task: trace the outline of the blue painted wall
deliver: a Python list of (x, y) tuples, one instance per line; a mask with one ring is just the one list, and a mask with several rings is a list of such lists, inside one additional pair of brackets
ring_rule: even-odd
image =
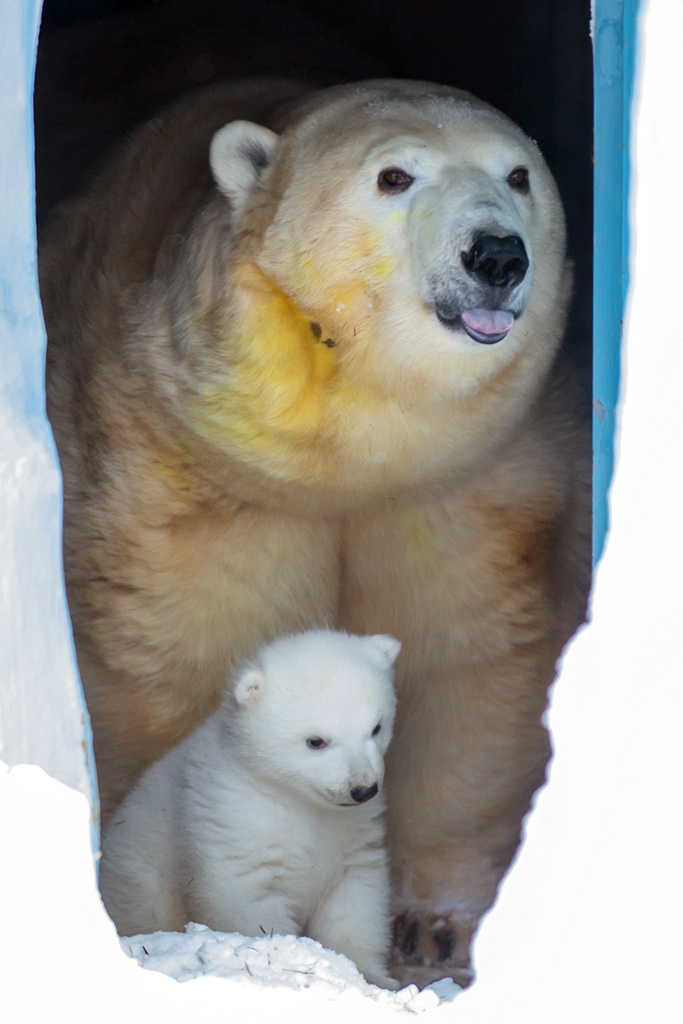
[(608, 498), (614, 463), (614, 442), (620, 375), (620, 353), (628, 278), (628, 249), (629, 241), (628, 204), (630, 173), (630, 126), (639, 0), (594, 0), (594, 117), (595, 121), (594, 222), (594, 401), (593, 405), (594, 497), (593, 541), (595, 562), (600, 558), (609, 524)]

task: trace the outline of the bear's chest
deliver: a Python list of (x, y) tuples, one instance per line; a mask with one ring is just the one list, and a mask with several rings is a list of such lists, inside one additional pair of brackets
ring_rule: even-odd
[[(320, 905), (338, 885), (372, 839), (376, 840), (379, 827), (360, 809), (320, 807), (294, 794), (290, 797), (278, 787), (276, 799), (271, 792), (251, 795), (252, 810), (250, 816), (253, 826), (251, 838), (254, 843), (253, 862), (263, 864), (268, 874), (268, 887), (286, 892), (287, 900), (302, 928)], [(257, 821), (253, 811), (254, 807), (260, 808)]]

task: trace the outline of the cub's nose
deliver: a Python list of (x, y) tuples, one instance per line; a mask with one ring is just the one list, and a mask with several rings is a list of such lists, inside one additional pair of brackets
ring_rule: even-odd
[(350, 795), (355, 802), (360, 804), (366, 802), (375, 796), (378, 792), (378, 784), (373, 784), (372, 786), (362, 787), (358, 787), (352, 790)]
[(529, 262), (522, 239), (515, 235), (500, 237), (483, 233), (476, 238), (470, 250), (462, 253), (462, 262), (469, 273), (485, 284), (500, 288), (512, 288), (522, 281), (529, 266)]

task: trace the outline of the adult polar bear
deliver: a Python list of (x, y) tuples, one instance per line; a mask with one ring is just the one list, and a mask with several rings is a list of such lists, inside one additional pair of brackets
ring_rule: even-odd
[(552, 369), (563, 331), (569, 288), (562, 209), (553, 180), (536, 146), (500, 114), (465, 93), (428, 84), (376, 80), (298, 97), (289, 85), (257, 82), (221, 87), (184, 101), (138, 131), (85, 195), (62, 209), (42, 250), (41, 285), (49, 336), (47, 400), (64, 470), (66, 576), (79, 661), (92, 721), (104, 814), (108, 814), (147, 765), (214, 711), (229, 668), (276, 635), (326, 624), (358, 633), (392, 633), (404, 643), (397, 667), (398, 719), (387, 768), (388, 822), (397, 925), (393, 972), (407, 981), (452, 975), (463, 984), (470, 980), (470, 939), (519, 843), (521, 821), (544, 774), (550, 747), (541, 720), (557, 656), (583, 616), (588, 573), (588, 469), (571, 399)]

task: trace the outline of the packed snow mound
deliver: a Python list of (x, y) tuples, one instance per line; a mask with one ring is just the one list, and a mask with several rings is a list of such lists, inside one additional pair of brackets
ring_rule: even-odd
[(284, 987), (300, 991), (315, 987), (319, 994), (332, 1000), (352, 988), (378, 1003), (418, 1013), (451, 999), (461, 990), (451, 979), (445, 979), (420, 992), (414, 984), (398, 992), (389, 992), (366, 982), (355, 966), (347, 957), (324, 948), (319, 942), (303, 937), (273, 935), (256, 938), (248, 938), (237, 933), (220, 933), (200, 924), (192, 923), (187, 926), (185, 933), (159, 932), (120, 939), (125, 952), (134, 957), (143, 968), (161, 972), (181, 982), (204, 975), (227, 978), (257, 987)]

